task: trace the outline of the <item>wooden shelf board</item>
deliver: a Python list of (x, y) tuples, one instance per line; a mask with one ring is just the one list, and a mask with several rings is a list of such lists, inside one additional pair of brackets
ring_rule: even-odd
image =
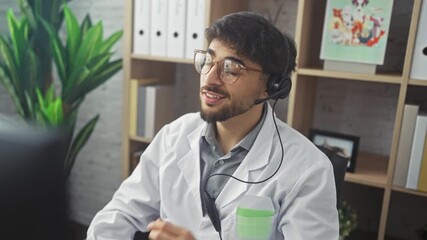
[(148, 144), (152, 141), (152, 139), (144, 137), (138, 136), (129, 136), (129, 139), (132, 141), (143, 143)]
[(385, 188), (387, 180), (387, 176), (388, 156), (384, 156), (370, 153), (359, 152), (356, 162), (356, 168), (354, 173), (347, 172), (345, 178), (346, 181), (380, 188)]
[(409, 194), (420, 196), (423, 197), (427, 197), (427, 192), (423, 192), (409, 189), (407, 189), (403, 187), (398, 186), (394, 186), (391, 188), (395, 191)]
[(138, 83), (138, 85), (145, 85), (158, 84), (159, 82), (159, 80), (154, 78), (144, 78), (138, 79), (134, 78), (130, 80), (133, 81), (137, 81)]
[(333, 71), (325, 70), (317, 68), (297, 68), (297, 74), (302, 75), (309, 76), (324, 77), (344, 79), (361, 81), (378, 82), (383, 83), (400, 84), (402, 80), (402, 76), (397, 74), (386, 74), (382, 73), (376, 74), (369, 74), (357, 73), (345, 72)]
[(160, 62), (179, 63), (189, 64), (193, 64), (193, 59), (178, 58), (164, 57), (160, 57), (148, 55), (134, 54), (132, 54), (131, 57), (132, 59), (141, 60), (155, 61)]
[(427, 80), (420, 80), (414, 79), (410, 79), (409, 82), (410, 85), (425, 86), (427, 86)]

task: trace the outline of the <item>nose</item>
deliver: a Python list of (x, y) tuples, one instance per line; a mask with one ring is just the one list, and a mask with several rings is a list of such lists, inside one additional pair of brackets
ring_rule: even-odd
[(224, 84), (222, 80), (220, 78), (220, 73), (219, 64), (213, 64), (212, 68), (210, 70), (207, 74), (203, 75), (201, 75), (201, 80), (202, 80), (201, 84), (204, 85), (220, 85)]

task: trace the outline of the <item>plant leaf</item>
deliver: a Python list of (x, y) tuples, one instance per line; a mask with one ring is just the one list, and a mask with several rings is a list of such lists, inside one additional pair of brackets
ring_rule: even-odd
[(97, 123), (99, 118), (99, 114), (98, 114), (86, 123), (84, 127), (81, 129), (73, 140), (71, 146), (70, 150), (67, 156), (65, 168), (65, 179), (68, 179), (69, 175), (74, 164), (76, 158), (78, 154), (86, 143), (91, 135)]
[(51, 39), (51, 44), (53, 57), (55, 62), (60, 79), (62, 84), (66, 86), (67, 80), (66, 82), (67, 76), (65, 50), (61, 42), (57, 32), (54, 29), (51, 24), (46, 21), (42, 19), (41, 20), (41, 21), (44, 27), (47, 31)]
[(67, 42), (66, 47), (68, 55), (68, 65), (69, 63), (72, 70), (75, 63), (75, 59), (77, 51), (81, 42), (81, 31), (76, 17), (73, 13), (68, 7), (66, 4), (64, 8), (64, 13), (66, 26), (67, 38)]
[(108, 38), (102, 43), (97, 51), (98, 53), (102, 53), (110, 51), (111, 47), (122, 37), (123, 33), (123, 31), (117, 31)]

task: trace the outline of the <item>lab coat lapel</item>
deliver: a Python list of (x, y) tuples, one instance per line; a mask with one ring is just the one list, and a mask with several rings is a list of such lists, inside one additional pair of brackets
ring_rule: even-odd
[[(265, 121), (252, 147), (240, 165), (232, 176), (245, 181), (259, 181), (264, 179), (258, 179), (269, 162), (269, 158), (272, 146), (272, 137), (274, 134), (275, 129), (271, 115), (272, 108), (267, 103), (268, 109)], [(221, 208), (223, 208), (241, 196), (249, 188), (251, 184), (242, 183), (234, 179), (230, 178), (218, 197), (216, 201), (217, 205)]]
[(198, 128), (188, 135), (188, 139), (190, 146), (188, 153), (184, 157), (179, 160), (177, 164), (191, 191), (196, 203), (195, 209), (200, 212), (200, 216), (202, 215), (201, 202), (199, 191), (200, 187), (200, 150), (199, 143), (201, 132), (203, 128), (204, 124), (201, 125), (203, 126)]

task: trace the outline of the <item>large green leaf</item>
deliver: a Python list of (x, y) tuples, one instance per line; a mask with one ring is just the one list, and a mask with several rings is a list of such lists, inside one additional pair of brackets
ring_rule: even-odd
[(95, 51), (96, 47), (102, 40), (103, 28), (101, 23), (98, 23), (88, 30), (88, 32), (83, 36), (81, 44), (79, 47), (78, 52), (76, 56), (76, 63), (78, 67), (76, 68), (78, 68), (87, 64), (88, 62), (92, 57), (93, 56), (97, 54)]
[(69, 63), (71, 70), (75, 64), (75, 60), (78, 49), (81, 42), (81, 31), (76, 17), (66, 5), (64, 8), (64, 13), (66, 26), (67, 36), (67, 43), (66, 47), (68, 54), (68, 65)]
[(69, 175), (74, 164), (76, 158), (78, 154), (86, 143), (91, 135), (97, 123), (99, 118), (99, 114), (98, 114), (86, 123), (84, 127), (81, 129), (73, 140), (71, 147), (67, 156), (65, 167), (65, 178), (67, 179)]
[(81, 34), (84, 35), (86, 34), (88, 30), (92, 27), (92, 23), (91, 19), (89, 15), (86, 15), (82, 22), (80, 29), (81, 29)]
[(14, 60), (12, 50), (8, 42), (0, 35), (0, 57), (5, 67), (5, 72), (9, 77), (13, 86), (17, 89), (17, 93), (19, 96), (19, 93), (18, 93), (21, 88), (21, 82), (17, 80), (19, 79), (18, 69)]
[(98, 53), (102, 53), (110, 51), (113, 45), (122, 37), (123, 33), (122, 31), (118, 31), (113, 34), (98, 46), (97, 51)]
[(122, 68), (122, 62), (121, 60), (117, 60), (107, 64), (93, 77), (84, 82), (79, 86), (78, 91), (74, 91), (72, 92), (67, 100), (68, 102), (72, 102), (79, 98), (80, 96), (88, 94), (90, 92), (108, 80)]
[(16, 92), (16, 90), (12, 84), (12, 83), (9, 77), (5, 73), (2, 66), (0, 66), (0, 82), (4, 85), (6, 90), (9, 94), (11, 98), (17, 109), (18, 115), (19, 113), (22, 117), (23, 115), (23, 109), (18, 96)]
[(41, 20), (42, 23), (44, 27), (47, 31), (51, 39), (51, 43), (53, 58), (55, 62), (57, 68), (58, 74), (63, 85), (66, 84), (67, 71), (66, 68), (66, 51), (62, 44), (62, 43), (58, 35), (58, 32), (56, 32), (51, 24), (44, 20)]

